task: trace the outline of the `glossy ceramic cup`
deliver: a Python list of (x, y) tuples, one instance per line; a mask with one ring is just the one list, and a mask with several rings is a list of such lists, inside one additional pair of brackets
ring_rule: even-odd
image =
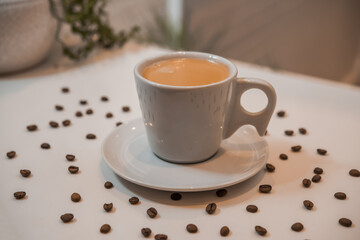
[[(228, 138), (240, 127), (247, 124), (255, 126), (260, 136), (264, 135), (276, 103), (276, 94), (272, 86), (264, 80), (237, 77), (237, 69), (233, 63), (226, 59), (212, 54), (196, 52), (176, 52), (143, 61), (136, 65), (134, 71), (138, 95), (144, 123), (149, 144), (153, 152), (163, 160), (176, 163), (196, 163), (210, 158), (218, 151), (222, 140)], [(230, 76), (222, 81), (206, 85), (196, 86), (174, 86), (159, 84), (143, 78), (142, 73), (146, 67), (156, 62), (172, 58), (193, 58), (209, 60), (224, 64), (229, 67)], [(260, 89), (265, 93), (268, 99), (268, 105), (258, 113), (250, 113), (243, 108), (240, 103), (241, 94), (252, 88)]]

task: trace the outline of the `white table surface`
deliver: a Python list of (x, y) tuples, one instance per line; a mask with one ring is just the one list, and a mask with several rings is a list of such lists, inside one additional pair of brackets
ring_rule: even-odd
[[(360, 88), (291, 73), (277, 72), (236, 61), (240, 76), (258, 77), (270, 81), (279, 96), (276, 110), (285, 110), (287, 114), (284, 118), (273, 117), (268, 128), (269, 134), (266, 138), (269, 144), (270, 154), (269, 162), (276, 166), (275, 172), (270, 173), (263, 171), (247, 181), (228, 188), (227, 197), (217, 198), (214, 191), (195, 193), (185, 193), (180, 201), (170, 201), (170, 193), (148, 189), (126, 182), (115, 175), (101, 158), (100, 149), (103, 138), (114, 128), (117, 121), (126, 122), (141, 116), (132, 72), (134, 65), (142, 59), (161, 54), (168, 51), (154, 47), (125, 49), (118, 56), (74, 69), (40, 77), (0, 78), (0, 240), (23, 239), (142, 239), (141, 228), (148, 227), (155, 233), (166, 233), (171, 240), (180, 239), (225, 239), (219, 235), (220, 227), (227, 225), (232, 232), (226, 239), (262, 239), (254, 230), (255, 225), (263, 226), (269, 231), (264, 239), (360, 239), (360, 178), (351, 177), (348, 173), (351, 168), (360, 169)], [(315, 166), (325, 169), (320, 183), (313, 183), (309, 189), (302, 187), (302, 178), (312, 178)], [(248, 107), (254, 109), (263, 105), (264, 96), (252, 90), (248, 95)], [(68, 127), (50, 128), (48, 122), (52, 120), (60, 122), (68, 117), (73, 123)], [(219, 207), (215, 215), (208, 215), (204, 209), (209, 202), (216, 202)], [(73, 213), (76, 219), (70, 224), (61, 223), (60, 215), (68, 212)], [(257, 191), (260, 184), (270, 184), (274, 187), (270, 194), (262, 194)], [(337, 222), (342, 216), (353, 220), (353, 226), (347, 229)], [(160, 216), (150, 220), (145, 211), (150, 207), (156, 207)], [(199, 232), (193, 235), (184, 229), (189, 222), (198, 225)], [(302, 222), (305, 228), (301, 233), (293, 232), (290, 228), (294, 222)], [(98, 230), (104, 222), (112, 225), (112, 232), (102, 235)], [(84, 112), (88, 108), (93, 108), (94, 114), (76, 118), (74, 114), (78, 109)], [(24, 200), (15, 200), (12, 194), (17, 191), (26, 191), (28, 197)], [(70, 175), (67, 169), (70, 164), (79, 166), (81, 172), (76, 175)], [(70, 200), (70, 196), (74, 191), (82, 195), (82, 201), (76, 204)], [(106, 213), (102, 207), (105, 202), (114, 202), (114, 212)], [(313, 201), (316, 207), (310, 211), (305, 209), (302, 201), (306, 199)], [(31, 178), (23, 178), (19, 173), (19, 169), (29, 169), (33, 172)], [(245, 209), (248, 204), (256, 204), (259, 208), (258, 213), (248, 213)], [(127, 203), (130, 196), (139, 196), (141, 203), (134, 206)], [(347, 200), (336, 200), (333, 195), (339, 191), (346, 192)], [(291, 153), (290, 146), (301, 144), (303, 148), (300, 153)], [(38, 124), (39, 130), (35, 132), (28, 132), (25, 127), (30, 124)], [(74, 163), (66, 162), (65, 155), (69, 153), (77, 155)], [(42, 150), (39, 145), (45, 141), (51, 144), (51, 150)], [(7, 159), (6, 153), (14, 149), (18, 155), (13, 159)], [(326, 157), (316, 154), (317, 147), (328, 150)], [(108, 180), (114, 183), (114, 189), (104, 189), (103, 184)], [(97, 140), (86, 140), (85, 135), (91, 132), (97, 135)], [(290, 157), (286, 162), (278, 159), (279, 153), (286, 153)], [(66, 110), (59, 112), (54, 110), (54, 104), (62, 104)], [(291, 137), (283, 135), (286, 129), (294, 129), (295, 135)], [(297, 130), (301, 126), (308, 130), (308, 135), (300, 135)], [(120, 108), (128, 104), (131, 108), (130, 113), (123, 113)], [(63, 94), (60, 90), (64, 85), (70, 88), (70, 94)], [(108, 103), (99, 101), (102, 95), (107, 95), (110, 99)], [(89, 101), (87, 106), (78, 105), (81, 98)], [(112, 112), (115, 116), (110, 119), (105, 118), (106, 112)]]

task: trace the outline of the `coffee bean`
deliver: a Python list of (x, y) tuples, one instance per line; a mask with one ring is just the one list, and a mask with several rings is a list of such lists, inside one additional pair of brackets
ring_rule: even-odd
[(225, 189), (220, 189), (216, 191), (217, 198), (218, 197), (222, 197), (226, 196), (227, 192), (227, 190)]
[(312, 171), (316, 174), (322, 174), (323, 173), (323, 169), (321, 168), (317, 167)]
[(259, 187), (259, 191), (262, 193), (268, 193), (272, 190), (272, 186), (270, 185), (264, 184), (266, 185), (260, 185)]
[(172, 193), (170, 197), (171, 197), (172, 200), (176, 201), (181, 200), (182, 196), (180, 193)]
[(167, 240), (168, 238), (168, 236), (164, 234), (156, 234), (155, 236), (155, 240)]
[(71, 121), (67, 119), (62, 122), (63, 126), (67, 127), (67, 126), (71, 125)]
[(319, 174), (317, 174), (312, 177), (312, 182), (318, 183), (319, 181), (320, 183), (321, 177)]
[(107, 212), (111, 211), (113, 207), (113, 203), (104, 203), (103, 207), (106, 212)]
[(142, 227), (141, 232), (144, 237), (149, 237), (150, 236), (152, 232), (150, 228), (143, 228)]
[(113, 184), (109, 181), (105, 182), (104, 186), (106, 189), (110, 189), (113, 188)]
[(307, 131), (305, 128), (299, 128), (299, 133), (300, 133), (304, 135), (308, 132)]
[(255, 230), (259, 235), (263, 236), (267, 234), (267, 230), (263, 227), (259, 226), (255, 226)]
[(107, 96), (102, 96), (101, 99), (101, 101), (106, 102), (109, 100)]
[(8, 153), (6, 154), (9, 159), (11, 159), (15, 157), (16, 156), (16, 152), (14, 151), (8, 151), (10, 152), (6, 152)]
[(292, 136), (294, 132), (293, 130), (285, 130), (285, 133), (284, 131), (285, 135), (290, 136)]
[(327, 151), (328, 150), (322, 149), (317, 149), (317, 153), (320, 155), (326, 155)]
[(129, 112), (130, 111), (130, 107), (128, 106), (123, 106), (122, 109), (123, 112)]
[(27, 128), (28, 131), (36, 131), (38, 127), (36, 126), (38, 125), (33, 124), (32, 125), (28, 125)]
[(105, 234), (109, 232), (110, 232), (111, 228), (112, 227), (108, 224), (103, 224), (100, 229), (100, 232)]
[(129, 200), (130, 204), (134, 205), (139, 203), (139, 198), (138, 198), (134, 196), (135, 197), (131, 197)]
[(347, 197), (345, 193), (341, 192), (336, 192), (334, 195), (334, 197), (340, 200), (345, 200), (346, 198)]
[(51, 148), (50, 144), (46, 143), (42, 143), (41, 146), (42, 149), (50, 149)]
[(64, 93), (68, 93), (70, 91), (68, 87), (62, 87), (61, 91)]
[(284, 153), (280, 154), (279, 158), (282, 160), (287, 160), (288, 158), (289, 157), (285, 154)]
[(312, 202), (309, 200), (304, 200), (303, 203), (304, 207), (309, 210), (311, 210), (312, 209), (314, 205), (313, 202)]
[(26, 169), (22, 169), (21, 168), (20, 173), (23, 177), (29, 177), (31, 175), (31, 171)]
[(251, 213), (256, 213), (258, 211), (258, 207), (255, 205), (248, 205), (246, 208), (247, 211)]
[(341, 218), (340, 220), (339, 218), (339, 223), (343, 226), (347, 227), (351, 227), (352, 223), (352, 221), (350, 219), (346, 218)]
[(122, 122), (118, 122), (117, 121), (116, 126), (118, 126), (122, 125)]
[(295, 145), (297, 146), (292, 146), (291, 149), (293, 152), (299, 152), (300, 151), (302, 147), (299, 145)]
[(75, 155), (69, 154), (68, 154), (65, 156), (68, 161), (74, 161), (75, 159)]
[(87, 115), (89, 115), (93, 114), (93, 110), (91, 109), (87, 109), (86, 112)]
[(267, 171), (270, 172), (274, 172), (275, 170), (275, 166), (269, 163), (267, 163), (266, 166)]
[(360, 171), (357, 169), (352, 169), (349, 171), (349, 175), (355, 177), (360, 177)]
[(17, 191), (19, 192), (16, 192), (13, 194), (15, 198), (19, 200), (19, 199), (23, 199), (26, 195), (26, 192), (22, 191)]
[(294, 223), (291, 227), (292, 230), (298, 232), (302, 231), (303, 229), (304, 228), (302, 223), (298, 222), (296, 223)]
[(148, 216), (151, 218), (155, 218), (156, 217), (158, 213), (156, 209), (152, 207), (148, 209), (147, 212)]
[(55, 105), (55, 109), (58, 111), (63, 111), (64, 109), (64, 107), (60, 105)]
[(80, 194), (76, 193), (73, 193), (71, 196), (71, 200), (74, 202), (78, 202), (82, 199), (81, 198)]
[(197, 226), (193, 224), (189, 224), (186, 226), (186, 230), (190, 233), (196, 233), (198, 230)]
[(282, 111), (278, 111), (277, 114), (278, 117), (284, 117), (285, 115), (285, 111), (281, 110)]
[(114, 115), (110, 112), (106, 114), (106, 118), (112, 118), (113, 116)]
[(83, 115), (81, 111), (76, 111), (75, 116), (78, 117), (82, 117)]
[(211, 214), (215, 213), (217, 206), (215, 203), (211, 203), (207, 205), (205, 210), (206, 210), (207, 213), (211, 215)]
[(80, 105), (87, 105), (87, 100), (79, 100)]
[(230, 233), (230, 229), (226, 226), (223, 226), (220, 230), (220, 235), (222, 236), (226, 236)]
[(86, 138), (89, 139), (96, 139), (96, 135), (91, 133), (90, 133), (86, 135)]
[(58, 128), (59, 124), (58, 123), (54, 121), (50, 121), (49, 123), (50, 127), (54, 128)]
[(311, 184), (311, 180), (306, 178), (304, 179), (303, 179), (302, 183), (304, 187), (309, 188)]
[(74, 216), (74, 215), (70, 213), (65, 213), (67, 214), (64, 214), (60, 216), (61, 220), (65, 223), (67, 223), (73, 220)]
[(68, 170), (71, 174), (75, 174), (78, 173), (79, 169), (79, 167), (75, 166), (70, 166), (69, 165)]

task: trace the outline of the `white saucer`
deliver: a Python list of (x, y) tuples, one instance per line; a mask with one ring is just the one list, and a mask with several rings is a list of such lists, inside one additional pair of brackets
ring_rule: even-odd
[(147, 187), (160, 190), (189, 192), (211, 190), (226, 187), (246, 180), (254, 175), (262, 169), (266, 162), (268, 157), (268, 145), (264, 138), (260, 137), (252, 126), (243, 126), (231, 137), (223, 141), (221, 147), (215, 156), (208, 160), (200, 163), (192, 164), (176, 164), (167, 162), (156, 157), (149, 147), (142, 119), (137, 119), (125, 124), (121, 125), (111, 132), (105, 139), (102, 146), (102, 154), (105, 161), (116, 174), (129, 181), (136, 184)]

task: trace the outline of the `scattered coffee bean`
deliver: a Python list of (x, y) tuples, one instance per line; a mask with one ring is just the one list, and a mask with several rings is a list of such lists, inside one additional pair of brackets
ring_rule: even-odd
[(285, 133), (284, 131), (285, 135), (290, 136), (292, 136), (294, 132), (293, 130), (285, 130)]
[(67, 127), (67, 126), (71, 125), (71, 121), (67, 119), (62, 122), (63, 126)]
[(303, 179), (302, 183), (304, 187), (309, 188), (311, 184), (311, 180), (306, 178), (304, 179)]
[(284, 153), (280, 154), (279, 158), (282, 160), (287, 160), (288, 158), (289, 157), (285, 154)]
[(323, 173), (323, 169), (321, 168), (317, 167), (312, 171), (316, 174), (322, 174)]
[(336, 192), (334, 195), (334, 197), (340, 200), (345, 200), (346, 198), (347, 197), (345, 193), (341, 192)]
[(220, 235), (222, 236), (226, 236), (230, 233), (230, 229), (226, 226), (223, 226), (220, 230)]
[(89, 139), (96, 139), (96, 135), (91, 133), (90, 133), (86, 135), (86, 138)]
[(270, 172), (274, 172), (275, 170), (275, 166), (269, 163), (267, 163), (266, 166), (267, 171)]
[(198, 230), (197, 226), (194, 224), (189, 224), (186, 226), (186, 230), (190, 233), (196, 233)]
[(299, 145), (295, 145), (297, 146), (292, 146), (291, 149), (293, 152), (299, 152), (300, 151), (302, 147)]
[(60, 105), (55, 105), (55, 109), (58, 111), (60, 111), (64, 110), (64, 107)]
[(62, 87), (61, 91), (64, 93), (68, 93), (70, 91), (68, 87)]
[(312, 202), (309, 200), (304, 200), (303, 203), (304, 207), (309, 210), (311, 210), (312, 209), (314, 205), (313, 202)]
[(264, 184), (266, 185), (260, 185), (259, 187), (259, 191), (262, 193), (268, 193), (272, 190), (272, 186), (270, 185)]
[(255, 226), (255, 230), (259, 235), (263, 236), (267, 234), (267, 230), (263, 227), (259, 226)]
[(141, 232), (144, 237), (149, 237), (150, 236), (152, 232), (150, 228), (143, 228), (142, 227)]
[(42, 143), (41, 146), (42, 149), (50, 149), (51, 145), (50, 147), (50, 144), (46, 143)]
[(148, 216), (151, 218), (155, 218), (156, 217), (158, 213), (156, 209), (152, 207), (148, 209), (147, 212)]
[(139, 203), (139, 198), (134, 196), (135, 197), (131, 197), (129, 200), (130, 204), (135, 205)]
[(82, 199), (81, 198), (80, 194), (76, 193), (73, 193), (71, 196), (71, 200), (74, 202), (78, 202)]
[(320, 155), (326, 155), (327, 151), (328, 150), (322, 149), (317, 149), (317, 153)]
[(226, 196), (227, 192), (227, 190), (225, 189), (220, 189), (216, 191), (217, 198), (218, 197), (222, 197)]
[(22, 191), (17, 191), (19, 192), (16, 192), (13, 194), (15, 198), (19, 200), (19, 199), (23, 199), (26, 195), (26, 192)]
[(101, 101), (106, 102), (109, 100), (107, 96), (102, 96), (101, 99)]
[(73, 220), (74, 216), (74, 215), (70, 213), (65, 213), (67, 214), (64, 214), (60, 216), (61, 220), (65, 223), (67, 223)]
[(110, 232), (111, 228), (112, 227), (108, 224), (103, 224), (100, 229), (100, 232), (105, 234), (109, 232)]
[(80, 105), (87, 105), (87, 100), (79, 100)]
[(130, 107), (128, 106), (123, 106), (122, 109), (123, 112), (129, 112), (130, 111)]
[(319, 174), (317, 174), (312, 177), (312, 182), (318, 183), (319, 181), (320, 183), (321, 177)]
[(298, 222), (296, 223), (294, 223), (291, 227), (292, 230), (298, 232), (302, 231), (303, 229), (304, 228), (302, 223)]
[(118, 126), (122, 125), (122, 122), (118, 122), (117, 121), (116, 126)]
[(50, 121), (49, 123), (50, 127), (54, 128), (58, 128), (59, 124), (58, 123), (54, 121)]
[(68, 154), (65, 156), (68, 161), (74, 161), (75, 159), (75, 155), (69, 154)]
[(255, 205), (248, 205), (246, 208), (247, 211), (251, 213), (256, 213), (258, 211), (258, 207)]
[(355, 177), (360, 177), (360, 171), (357, 169), (352, 169), (349, 171), (349, 175)]
[(340, 221), (339, 222), (342, 226), (349, 227), (352, 225), (352, 221), (350, 219), (346, 218), (342, 218), (338, 220)]
[(86, 112), (87, 115), (89, 115), (93, 114), (93, 110), (91, 109), (87, 109)]
[(283, 110), (279, 111), (278, 110), (277, 115), (279, 117), (284, 117), (285, 115), (285, 111), (281, 111)]
[(112, 118), (113, 116), (114, 115), (110, 112), (106, 114), (106, 118)]
[(103, 207), (106, 212), (110, 212), (111, 211), (113, 207), (113, 203), (104, 203)]
[(176, 201), (181, 200), (182, 196), (180, 193), (172, 193), (170, 197), (171, 197), (172, 200)]
[(211, 214), (215, 213), (217, 206), (215, 203), (211, 203), (207, 205), (205, 210), (207, 210), (205, 211), (209, 214)]
[(109, 181), (105, 182), (104, 186), (106, 189), (110, 189), (113, 188), (113, 184)]
[(29, 177), (31, 175), (31, 171), (27, 169), (22, 169), (21, 168), (20, 173), (23, 177)]
[(10, 152), (6, 152), (8, 153), (6, 154), (9, 159), (11, 159), (15, 157), (16, 156), (16, 152), (14, 151), (8, 151)]
[(28, 125), (27, 128), (28, 131), (36, 131), (38, 127), (36, 126), (38, 125), (33, 124), (32, 125)]
[(76, 111), (75, 116), (78, 117), (82, 117), (83, 115), (81, 111)]
[(156, 234), (155, 236), (155, 240), (167, 240), (168, 238), (168, 236), (164, 234)]
[(304, 135), (308, 132), (307, 131), (305, 128), (299, 128), (299, 133), (300, 133)]
[(79, 169), (79, 167), (75, 166), (70, 166), (69, 165), (68, 170), (71, 174), (75, 174), (78, 173)]

